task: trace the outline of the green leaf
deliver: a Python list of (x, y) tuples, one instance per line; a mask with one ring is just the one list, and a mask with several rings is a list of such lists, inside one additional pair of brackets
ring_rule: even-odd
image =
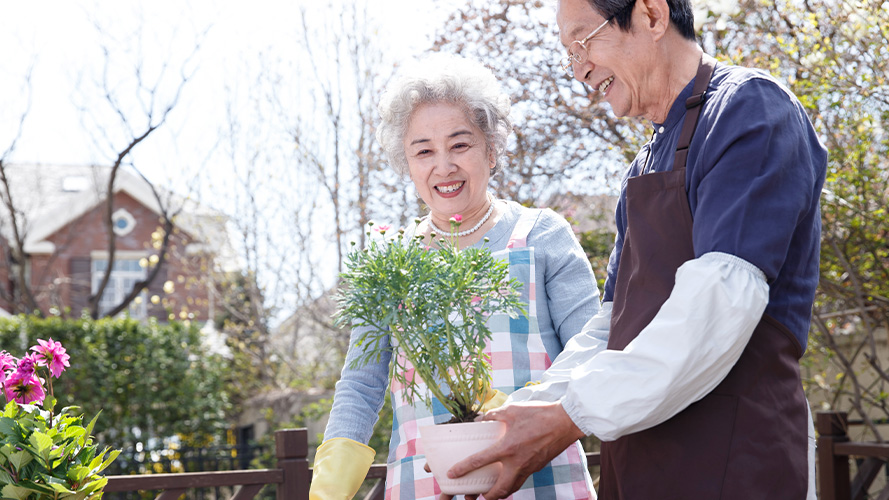
[(85, 434), (89, 436), (91, 436), (93, 432), (93, 429), (101, 413), (101, 409), (93, 418), (88, 425), (85, 430)]
[(101, 477), (82, 486), (78, 491), (88, 494), (90, 494), (94, 492), (99, 491), (107, 485), (108, 479), (105, 477)]
[(15, 401), (9, 401), (4, 409), (3, 416), (11, 418), (15, 417), (19, 410), (18, 405)]
[(0, 490), (0, 494), (3, 498), (7, 498), (19, 500), (26, 500), (32, 490), (12, 484), (8, 484)]
[(48, 451), (52, 448), (53, 444), (52, 438), (48, 435), (38, 431), (34, 431), (30, 436), (29, 441), (39, 455), (48, 457)]
[(80, 465), (72, 467), (68, 470), (67, 477), (71, 483), (79, 483), (81, 482), (90, 475), (91, 470), (87, 467)]
[(74, 492), (61, 483), (51, 483), (47, 486), (51, 487), (53, 491), (60, 494), (65, 493), (69, 494), (74, 493)]
[(49, 410), (53, 410), (57, 402), (57, 399), (51, 395), (47, 394), (44, 400), (42, 405), (44, 409)]
[(9, 474), (9, 473), (4, 470), (0, 467), (0, 484), (9, 484), (14, 482), (12, 478)]
[(22, 468), (33, 460), (33, 456), (25, 451), (19, 451), (14, 453), (9, 456), (9, 463), (13, 466), (15, 470), (21, 470)]
[[(120, 450), (113, 450), (109, 453), (109, 457), (104, 461), (102, 463), (97, 472), (100, 472), (104, 470), (118, 457), (121, 452)], [(108, 449), (105, 450), (108, 451)]]
[(71, 494), (64, 494), (59, 497), (59, 500), (85, 500), (89, 495), (89, 493), (83, 492), (78, 492)]
[(63, 437), (65, 440), (76, 439), (80, 438), (86, 434), (86, 429), (80, 426), (69, 426), (64, 429)]
[[(20, 482), (20, 486), (21, 486), (39, 494), (46, 494), (54, 496), (54, 492), (52, 486), (40, 483), (30, 480), (24, 480)], [(41, 476), (45, 478), (45, 474)]]
[(0, 437), (10, 436), (19, 434), (16, 430), (17, 426), (16, 421), (12, 418), (8, 416), (0, 417)]

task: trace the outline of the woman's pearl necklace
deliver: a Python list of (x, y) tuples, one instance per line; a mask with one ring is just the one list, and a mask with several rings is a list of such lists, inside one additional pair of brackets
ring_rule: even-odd
[(448, 231), (444, 231), (439, 228), (433, 223), (431, 215), (428, 220), (428, 224), (432, 230), (440, 234), (449, 234), (453, 235), (456, 234), (457, 237), (461, 237), (466, 236), (475, 232), (486, 222), (493, 212), (495, 200), (491, 199), (489, 207), (487, 211), (480, 221), (476, 225), (469, 229), (455, 233)]

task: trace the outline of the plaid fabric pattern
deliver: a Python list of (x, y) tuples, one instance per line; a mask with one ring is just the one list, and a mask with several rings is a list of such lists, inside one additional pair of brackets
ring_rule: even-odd
[[(524, 212), (517, 223), (506, 249), (493, 254), (509, 262), (510, 278), (518, 279), (522, 284), (522, 301), (529, 315), (515, 318), (500, 314), (491, 316), (487, 323), (492, 332), (492, 338), (485, 351), (491, 356), (493, 384), (495, 388), (508, 394), (540, 378), (551, 362), (539, 333), (536, 312), (534, 248), (527, 246), (527, 238), (539, 215), (540, 210), (529, 210)], [(418, 427), (448, 421), (451, 415), (436, 399), (430, 409), (423, 404), (415, 405), (407, 398), (402, 384), (392, 379), (390, 387), (393, 410), (393, 424), (386, 482), (386, 500), (436, 500), (441, 491), (431, 474), (424, 471), (425, 459), (418, 431)], [(547, 466), (530, 476), (519, 490), (510, 497), (515, 500), (550, 499), (580, 500), (596, 498), (580, 443), (574, 443)]]

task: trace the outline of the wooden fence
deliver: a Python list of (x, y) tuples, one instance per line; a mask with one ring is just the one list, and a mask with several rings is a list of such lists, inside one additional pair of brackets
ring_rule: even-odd
[[(265, 485), (275, 485), (277, 500), (308, 500), (311, 477), (308, 453), (308, 434), (306, 429), (289, 429), (275, 432), (275, 444), (277, 463), (275, 469), (242, 470), (214, 472), (196, 472), (108, 476), (108, 483), (104, 491), (108, 493), (147, 491), (160, 491), (155, 500), (175, 500), (190, 490), (199, 489), (229, 489), (233, 492), (230, 500), (248, 500), (254, 498)], [(385, 491), (386, 465), (376, 464), (370, 467), (366, 480), (375, 482), (363, 500), (383, 500)], [(590, 466), (599, 466), (599, 453), (587, 453)]]
[(246, 500), (253, 499), (265, 485), (275, 485), (277, 500), (308, 500), (309, 486), (311, 479), (308, 456), (308, 432), (304, 429), (279, 430), (275, 434), (276, 468), (270, 469), (227, 471), (108, 476), (108, 483), (104, 491), (108, 493), (142, 491), (161, 491), (155, 500), (176, 500), (189, 490), (203, 488), (229, 488), (233, 491), (232, 500)]
[[(817, 455), (819, 491), (821, 500), (863, 500), (869, 498), (868, 492), (881, 471), (889, 475), (889, 443), (853, 442), (849, 439), (848, 430), (850, 425), (862, 425), (861, 421), (849, 421), (845, 412), (818, 412), (816, 416), (816, 428), (818, 436)], [(889, 483), (876, 496), (876, 500), (889, 500)], [(851, 472), (853, 461), (856, 467), (856, 475), (852, 477)]]
[[(274, 469), (136, 475), (124, 476), (110, 476), (105, 492), (161, 491), (155, 500), (176, 500), (190, 489), (209, 488), (224, 488), (232, 490), (231, 500), (252, 500), (265, 485), (275, 485), (277, 500), (307, 500), (311, 478), (308, 453), (308, 434), (304, 428), (276, 431), (275, 442), (277, 463)], [(889, 443), (851, 442), (848, 433), (849, 426), (861, 423), (848, 421), (846, 413), (820, 412), (816, 416), (816, 428), (818, 432), (818, 478), (820, 500), (863, 500), (868, 498), (868, 491), (881, 471), (889, 475)], [(364, 500), (383, 500), (386, 465), (374, 464), (368, 473), (367, 480), (376, 481)], [(587, 458), (591, 468), (600, 464), (599, 453), (588, 453)], [(877, 500), (889, 500), (889, 483), (877, 495)], [(852, 459), (856, 466), (856, 475), (851, 478)]]

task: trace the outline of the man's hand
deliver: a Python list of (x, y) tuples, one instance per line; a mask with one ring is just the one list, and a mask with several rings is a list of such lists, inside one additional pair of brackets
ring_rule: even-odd
[[(448, 473), (448, 477), (456, 478), (490, 463), (501, 462), (503, 466), (499, 478), (491, 490), (483, 495), (486, 500), (495, 500), (504, 498), (517, 491), (529, 476), (542, 468), (572, 443), (585, 435), (572, 421), (559, 402), (526, 402), (512, 404), (490, 411), (484, 415), (483, 420), (496, 420), (506, 423), (507, 429), (505, 435), (489, 449), (471, 456), (453, 466)], [(450, 500), (449, 495), (441, 495), (440, 500)]]

